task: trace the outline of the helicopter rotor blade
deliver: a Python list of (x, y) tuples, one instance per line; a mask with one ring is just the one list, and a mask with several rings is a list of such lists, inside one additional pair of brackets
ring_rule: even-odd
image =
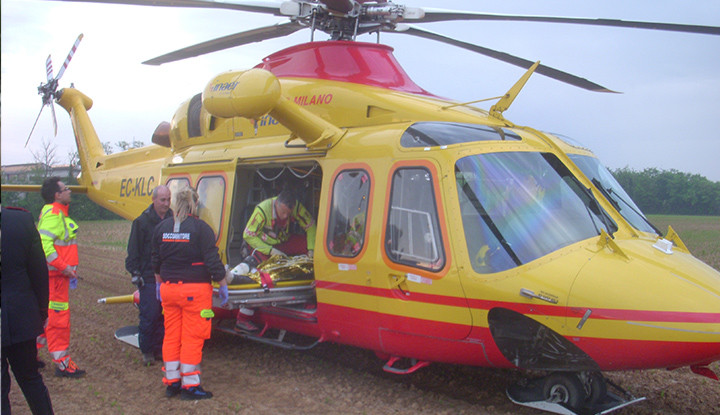
[(282, 16), (279, 3), (257, 0), (238, 2), (207, 0), (54, 0), (57, 1), (64, 1), (88, 3), (122, 4), (131, 5), (170, 7), (201, 8), (206, 8), (227, 9), (251, 12), (271, 14), (278, 16)]
[(413, 19), (413, 23), (423, 23), (447, 21), (462, 20), (508, 21), (538, 22), (592, 25), (656, 30), (715, 35), (720, 35), (720, 27), (714, 26), (693, 25), (655, 22), (629, 21), (614, 19), (601, 19), (566, 17), (521, 15), (510, 15), (459, 11), (429, 8), (422, 8), (425, 13), (424, 17)]
[(51, 83), (54, 78), (51, 56), (49, 54), (46, 60), (46, 71), (47, 81)]
[(230, 35), (204, 42), (175, 51), (143, 62), (143, 64), (152, 65), (159, 65), (226, 49), (233, 47), (289, 35), (305, 27), (296, 22), (292, 21), (291, 22), (272, 25)]
[(42, 101), (42, 105), (40, 110), (26, 141), (25, 146), (26, 148), (37, 124), (39, 119), (45, 106), (50, 106), (51, 110), (54, 129), (54, 135), (57, 136), (57, 120), (53, 102), (56, 97), (57, 89), (59, 80), (63, 75), (78, 47), (84, 35), (80, 34), (74, 43), (60, 70), (56, 76), (53, 75), (53, 68), (51, 55), (48, 55), (46, 62), (46, 71), (47, 83), (41, 83), (37, 89)]
[(54, 104), (51, 102), (49, 105), (51, 109), (53, 123), (54, 131), (54, 137), (57, 137), (57, 121), (56, 114), (54, 108)]
[[(463, 48), (525, 69), (531, 68), (534, 62), (503, 52), (498, 51), (447, 37), (443, 35), (416, 27), (411, 25), (400, 27), (394, 33), (402, 33), (433, 40)], [(543, 65), (539, 65), (535, 72), (559, 81), (565, 83), (588, 90), (598, 92), (603, 92), (616, 93), (616, 92), (583, 78)]]
[(29, 134), (25, 144), (24, 147), (26, 148), (28, 144), (34, 130), (42, 113), (44, 108), (45, 108), (45, 104), (43, 103), (34, 123), (32, 128)]
[[(61, 78), (69, 64), (69, 63), (73, 57), (78, 47), (80, 42), (83, 38), (83, 34), (81, 33), (78, 37), (73, 45), (62, 66), (55, 80), (59, 80)], [(54, 109), (53, 112), (54, 114)]]

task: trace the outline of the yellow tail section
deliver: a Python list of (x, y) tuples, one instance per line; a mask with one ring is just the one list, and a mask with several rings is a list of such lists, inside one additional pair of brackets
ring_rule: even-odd
[(93, 101), (81, 92), (73, 88), (65, 88), (57, 94), (61, 97), (56, 102), (68, 111), (73, 127), (80, 163), (82, 167), (82, 174), (79, 180), (80, 185), (89, 186), (92, 184), (92, 171), (96, 169), (102, 158), (106, 156), (104, 150), (97, 134), (90, 120), (87, 111), (92, 107)]

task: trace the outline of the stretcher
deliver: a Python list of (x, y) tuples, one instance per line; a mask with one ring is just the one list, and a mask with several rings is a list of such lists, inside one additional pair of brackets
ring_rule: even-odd
[(214, 286), (213, 307), (223, 308), (233, 310), (244, 306), (251, 308), (270, 306), (271, 307), (314, 303), (315, 299), (315, 280), (299, 280), (297, 281), (285, 281), (275, 283), (272, 287), (257, 283), (253, 284), (233, 285), (228, 287), (229, 298), (227, 304), (221, 307), (217, 286)]

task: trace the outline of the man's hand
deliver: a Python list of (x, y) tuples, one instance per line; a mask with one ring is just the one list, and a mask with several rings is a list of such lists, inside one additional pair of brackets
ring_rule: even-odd
[(69, 278), (77, 278), (77, 272), (69, 266), (67, 266), (62, 272), (63, 274)]
[(226, 305), (229, 299), (229, 295), (228, 288), (226, 280), (220, 280), (219, 285), (218, 294), (221, 301), (221, 306), (222, 306)]
[(307, 256), (312, 259), (314, 256), (314, 250), (308, 250)]
[(143, 287), (145, 283), (143, 278), (140, 272), (136, 271), (132, 273), (131, 283), (134, 285), (139, 289)]

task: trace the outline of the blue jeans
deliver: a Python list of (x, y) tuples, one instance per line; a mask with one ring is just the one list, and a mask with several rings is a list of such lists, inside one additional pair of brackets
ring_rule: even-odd
[(161, 303), (156, 299), (155, 284), (153, 279), (151, 282), (145, 282), (144, 286), (139, 290), (139, 337), (138, 335), (140, 351), (144, 354), (150, 353), (156, 356), (161, 356), (164, 333), (164, 324)]

